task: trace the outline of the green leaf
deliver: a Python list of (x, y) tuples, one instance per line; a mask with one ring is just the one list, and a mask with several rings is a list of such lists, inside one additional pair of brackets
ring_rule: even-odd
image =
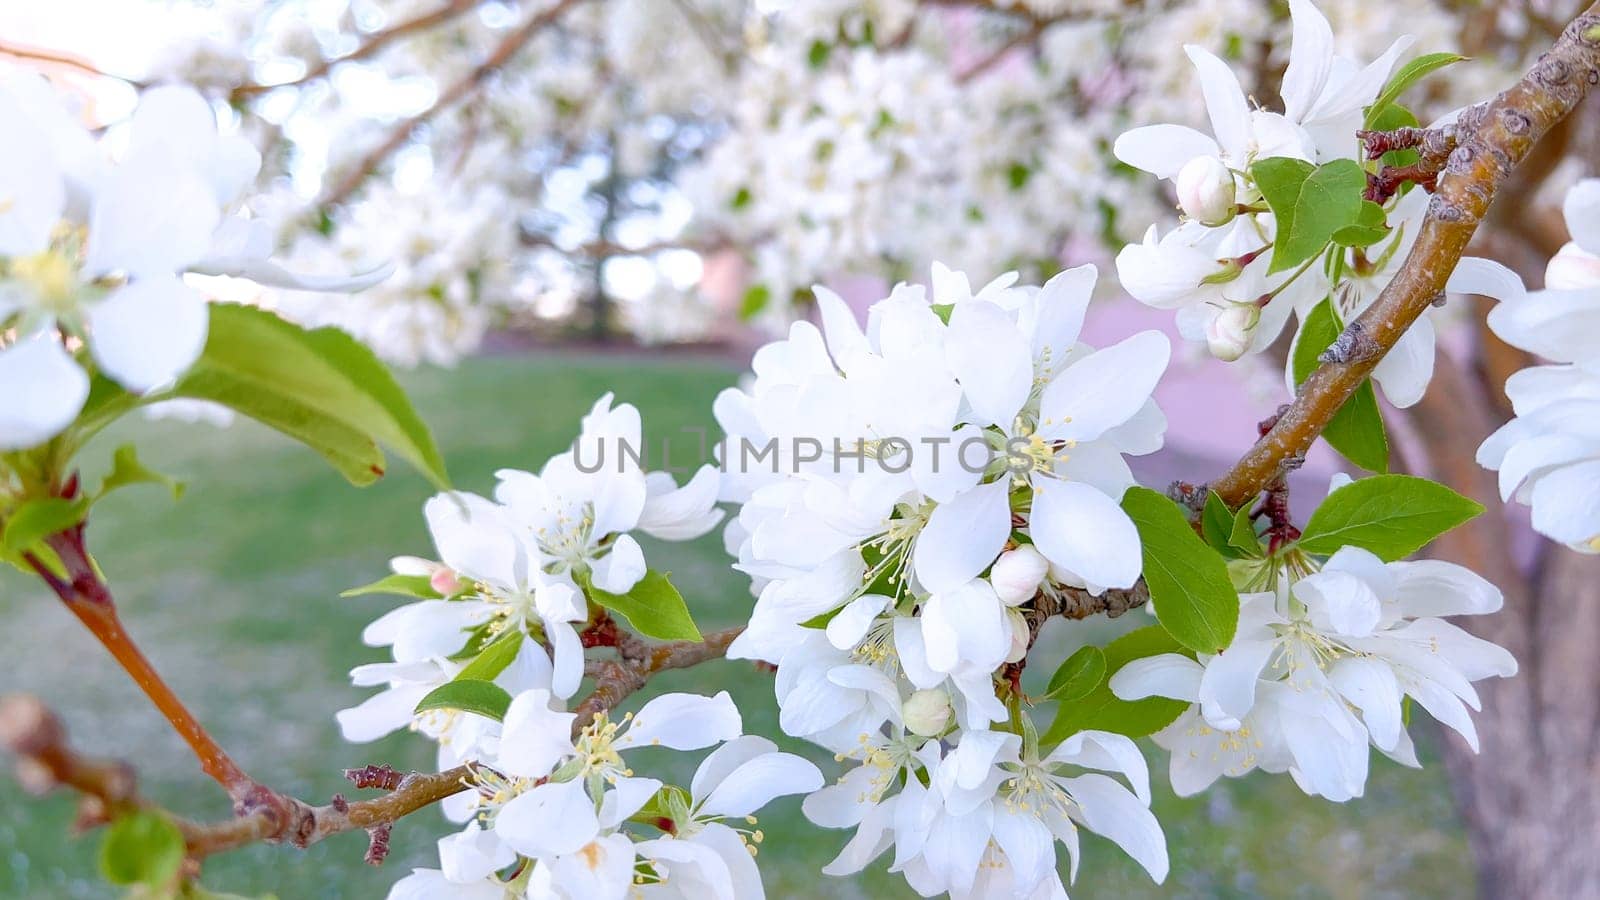
[(1196, 535), (1186, 515), (1168, 497), (1147, 488), (1132, 487), (1123, 495), (1122, 506), (1137, 527), (1143, 550), (1144, 577), (1160, 624), (1186, 647), (1205, 653), (1221, 652), (1232, 641), (1238, 623), (1239, 599), (1227, 571), (1225, 559)]
[(340, 596), (346, 598), (376, 594), (404, 596), (425, 599), (442, 599), (442, 595), (434, 589), (428, 576), (392, 574), (371, 583), (341, 592)]
[(808, 49), (807, 58), (808, 65), (813, 69), (820, 69), (825, 65), (832, 51), (832, 46), (818, 38), (812, 42)]
[(1254, 529), (1254, 520), (1250, 517), (1248, 503), (1236, 513), (1228, 509), (1226, 503), (1214, 492), (1209, 492), (1201, 515), (1202, 533), (1205, 541), (1225, 557), (1231, 559), (1260, 557), (1261, 553), (1259, 540)]
[(1233, 514), (1219, 495), (1212, 491), (1208, 495), (1201, 516), (1202, 534), (1208, 544), (1222, 554), (1231, 558), (1237, 556), (1237, 552), (1231, 545), (1229, 539), (1233, 529), (1234, 521)]
[(104, 478), (97, 496), (102, 497), (114, 490), (136, 484), (157, 484), (165, 486), (171, 491), (174, 501), (180, 500), (185, 490), (185, 483), (148, 468), (138, 459), (136, 447), (131, 444), (124, 444), (117, 448), (113, 456), (113, 470)]
[(612, 594), (588, 585), (593, 600), (602, 606), (625, 617), (635, 630), (649, 637), (666, 640), (701, 640), (702, 636), (697, 628), (681, 595), (671, 583), (668, 575), (651, 570), (626, 594)]
[(416, 705), (414, 712), (419, 713), (435, 709), (456, 709), (482, 715), (501, 722), (512, 699), (507, 691), (490, 681), (457, 679), (446, 683), (428, 693)]
[(185, 853), (185, 842), (179, 829), (163, 815), (149, 811), (139, 811), (119, 818), (107, 830), (101, 842), (99, 852), (99, 867), (106, 880), (117, 885), (145, 885), (153, 887), (169, 886), (175, 881)]
[(1245, 504), (1233, 517), (1228, 539), (1229, 545), (1238, 552), (1239, 557), (1250, 558), (1259, 558), (1262, 554), (1260, 538), (1255, 529), (1255, 522), (1250, 513), (1249, 505)]
[(1373, 129), (1381, 116), (1398, 98), (1403, 92), (1429, 74), (1441, 68), (1468, 59), (1461, 55), (1445, 52), (1437, 52), (1420, 56), (1410, 61), (1395, 72), (1367, 110), (1363, 127), (1367, 129)]
[(1372, 245), (1386, 237), (1390, 232), (1386, 224), (1386, 215), (1381, 205), (1368, 200), (1363, 200), (1356, 223), (1339, 228), (1333, 233), (1332, 238), (1335, 243), (1347, 247), (1363, 247)]
[(739, 313), (740, 320), (747, 322), (751, 320), (767, 308), (771, 301), (771, 289), (765, 284), (755, 284), (747, 288), (742, 297)]
[(1043, 699), (1069, 702), (1081, 699), (1089, 694), (1106, 679), (1106, 657), (1101, 648), (1094, 646), (1084, 646), (1065, 660), (1052, 675)]
[[(1369, 380), (1364, 382), (1330, 421), (1321, 435), (1332, 447), (1352, 462), (1372, 472), (1384, 473), (1388, 466), (1388, 445), (1386, 432), (1373, 388)], [(1324, 300), (1316, 306), (1303, 322), (1291, 349), (1292, 369), (1297, 387), (1319, 366), (1318, 357), (1336, 339), (1343, 328), (1330, 301)]]
[(1258, 161), (1250, 167), (1252, 176), (1270, 207), (1278, 225), (1268, 275), (1293, 268), (1320, 254), (1338, 229), (1357, 223), (1367, 179), (1365, 171), (1354, 160), (1334, 160), (1320, 167), (1292, 158), (1275, 157)]
[(944, 323), (948, 325), (954, 310), (954, 304), (932, 304), (930, 307), (931, 311)]
[(355, 485), (369, 484), (386, 472), (381, 443), (412, 464), (439, 488), (448, 487), (448, 475), (433, 438), (390, 372), (367, 347), (343, 331), (330, 327), (307, 330), (262, 309), (234, 304), (212, 304), (207, 344), (201, 358), (167, 395), (218, 402), (293, 437), (320, 453)]
[[(1081, 699), (1059, 704), (1055, 718), (1041, 739), (1042, 746), (1053, 746), (1073, 734), (1086, 730), (1103, 730), (1134, 737), (1140, 737), (1155, 733), (1173, 722), (1190, 706), (1184, 701), (1155, 697), (1130, 702), (1119, 699), (1110, 691), (1108, 677)], [(1103, 648), (1107, 673), (1114, 674), (1132, 660), (1168, 653), (1191, 654), (1158, 624), (1129, 632)]]
[(516, 658), (521, 648), (524, 636), (521, 629), (506, 632), (484, 646), (480, 653), (459, 672), (453, 680), (472, 680), (491, 681), (504, 671)]
[(1331, 493), (1313, 513), (1298, 543), (1301, 549), (1312, 553), (1330, 555), (1343, 546), (1359, 546), (1390, 562), (1412, 554), (1442, 534), (1482, 513), (1483, 506), (1439, 483), (1424, 478), (1402, 475), (1383, 475), (1359, 479)]
[(81, 496), (70, 500), (56, 497), (30, 499), (17, 506), (6, 519), (0, 541), (8, 551), (19, 554), (45, 538), (71, 528), (83, 520), (89, 505), (89, 498)]

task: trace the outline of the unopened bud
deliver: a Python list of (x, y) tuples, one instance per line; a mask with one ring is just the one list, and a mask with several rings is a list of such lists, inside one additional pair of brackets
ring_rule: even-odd
[(949, 695), (944, 690), (935, 688), (915, 691), (902, 705), (902, 716), (906, 728), (913, 733), (925, 737), (933, 737), (942, 734), (950, 725), (952, 717), (952, 709)]
[(1600, 257), (1586, 251), (1570, 241), (1562, 247), (1547, 265), (1545, 276), (1545, 288), (1559, 290), (1583, 289), (1600, 285)]
[(1008, 606), (1016, 606), (1026, 602), (1034, 596), (1048, 571), (1049, 563), (1033, 546), (1024, 544), (1001, 554), (992, 567), (990, 577), (994, 590), (1001, 601)]
[(1193, 159), (1182, 167), (1176, 176), (1175, 185), (1180, 208), (1188, 216), (1206, 226), (1220, 226), (1232, 220), (1236, 213), (1236, 188), (1233, 173), (1218, 158), (1206, 156)]
[(462, 583), (454, 571), (446, 567), (440, 567), (432, 573), (429, 579), (430, 586), (437, 592), (446, 597), (455, 596), (462, 588)]
[(1224, 361), (1234, 361), (1244, 355), (1251, 345), (1254, 331), (1260, 319), (1260, 310), (1254, 303), (1233, 303), (1220, 311), (1206, 326), (1206, 335), (1208, 347), (1212, 355)]
[(1016, 663), (1025, 658), (1030, 646), (1030, 630), (1027, 620), (1018, 609), (1009, 607), (1006, 611), (1011, 627), (1011, 646), (1005, 659), (1006, 663)]

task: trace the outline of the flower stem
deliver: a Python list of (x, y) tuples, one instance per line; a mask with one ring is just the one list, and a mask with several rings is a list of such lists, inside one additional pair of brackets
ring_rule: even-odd
[(27, 562), (122, 667), (191, 748), (206, 773), (215, 780), (238, 802), (257, 791), (258, 785), (228, 755), (158, 673), (122, 625), (110, 591), (84, 547), (82, 523), (47, 540), (67, 571), (64, 579), (33, 554), (26, 554)]

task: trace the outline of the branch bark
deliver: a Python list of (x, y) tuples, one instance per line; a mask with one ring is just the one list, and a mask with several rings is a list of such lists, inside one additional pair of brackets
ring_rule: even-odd
[(1232, 509), (1248, 501), (1281, 472), (1285, 460), (1301, 456), (1394, 344), (1442, 291), (1496, 194), (1516, 164), (1526, 157), (1539, 139), (1577, 106), (1600, 77), (1600, 2), (1570, 23), (1552, 49), (1516, 84), (1490, 102), (1465, 111), (1457, 123), (1458, 144), (1441, 174), (1418, 238), (1399, 273), (1374, 302), (1347, 327), (1346, 337), (1357, 337), (1374, 351), (1342, 362), (1325, 362), (1306, 380), (1294, 402), (1277, 423), (1242, 459), (1210, 485)]
[(583, 0), (560, 0), (553, 6), (532, 16), (505, 37), (487, 57), (460, 79), (447, 87), (427, 109), (400, 122), (380, 144), (370, 150), (317, 204), (321, 209), (338, 204), (352, 195), (380, 164), (403, 145), (417, 128), (461, 101), (474, 91), (495, 72), (506, 64), (538, 33), (555, 22), (572, 7)]
[(389, 27), (370, 33), (354, 51), (344, 55), (327, 59), (311, 67), (299, 77), (289, 81), (270, 84), (252, 83), (238, 86), (231, 93), (231, 99), (235, 101), (281, 88), (301, 85), (323, 78), (339, 65), (373, 56), (388, 45), (407, 36), (445, 23), (479, 4), (482, 0), (450, 0), (440, 7)]

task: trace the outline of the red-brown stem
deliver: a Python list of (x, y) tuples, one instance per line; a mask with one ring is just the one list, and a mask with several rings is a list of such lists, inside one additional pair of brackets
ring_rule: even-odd
[(27, 561), (71, 612), (106, 649), (146, 695), (193, 751), (205, 773), (218, 782), (236, 802), (246, 799), (258, 785), (234, 762), (163, 679), (123, 626), (110, 592), (84, 547), (82, 524), (49, 538), (47, 542), (66, 568), (67, 579), (59, 577), (35, 555), (27, 554)]

